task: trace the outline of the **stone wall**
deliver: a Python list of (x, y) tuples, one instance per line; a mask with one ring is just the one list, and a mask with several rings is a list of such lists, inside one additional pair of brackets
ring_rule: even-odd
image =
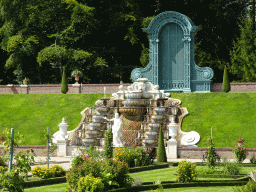
[[(208, 148), (198, 147), (178, 147), (177, 150), (178, 154), (178, 158), (185, 159), (203, 159), (203, 155), (204, 155)], [(216, 150), (217, 154), (219, 154), (221, 158), (225, 158), (224, 157), (228, 159), (235, 159), (235, 154), (232, 152), (233, 148), (215, 148), (215, 152)], [(248, 151), (247, 159), (249, 159), (254, 155), (256, 155), (256, 148), (248, 148), (247, 153)]]
[[(201, 147), (178, 147), (177, 150), (178, 155), (178, 159), (201, 159), (204, 157), (203, 156), (207, 150), (207, 148)], [(48, 156), (44, 153), (43, 152), (46, 148), (46, 146), (44, 145), (20, 145), (14, 149), (16, 149), (17, 150), (13, 153), (16, 154), (22, 150), (33, 149), (38, 157), (44, 157)], [(216, 152), (220, 155), (221, 158), (234, 159), (235, 159), (235, 156), (233, 152), (232, 153), (233, 148), (215, 148)], [(247, 153), (248, 151), (247, 159), (250, 159), (254, 154), (256, 157), (256, 148), (248, 148)], [(56, 157), (57, 155), (57, 150), (55, 150), (53, 154), (50, 156)], [(0, 145), (0, 150), (2, 153), (4, 152), (4, 148), (1, 146)], [(72, 153), (68, 154), (71, 155), (71, 154)]]
[[(0, 94), (62, 94), (61, 89), (61, 84), (31, 84), (27, 86), (21, 85), (0, 85)], [(104, 91), (104, 87), (106, 87), (106, 93), (113, 93), (118, 91), (119, 89), (120, 84), (68, 84), (68, 90), (67, 94), (82, 93), (103, 93)], [(128, 86), (132, 84), (123, 84), (125, 88), (126, 90)]]
[[(23, 150), (33, 149), (37, 157), (38, 156), (40, 157), (45, 156), (46, 158), (47, 154), (45, 153), (44, 152), (47, 146), (45, 145), (20, 145), (17, 147), (15, 147), (15, 150), (14, 155), (15, 155), (19, 152)], [(4, 154), (4, 147), (2, 146), (0, 146), (0, 150), (1, 154)], [(56, 157), (57, 155), (57, 150), (55, 150), (51, 156), (52, 156)]]
[[(241, 83), (230, 83), (230, 92), (256, 92), (256, 82), (243, 82)], [(211, 85), (211, 92), (222, 92), (222, 83), (215, 83)]]
[[(61, 84), (31, 84), (27, 86), (21, 85), (15, 85), (11, 86), (5, 85), (0, 85), (0, 94), (62, 94), (60, 90), (61, 90)], [(104, 91), (104, 87), (106, 87), (106, 93), (113, 93), (118, 91), (119, 89), (120, 84), (79, 84), (75, 85), (73, 84), (69, 84), (68, 86), (69, 90), (67, 94), (82, 93), (103, 93)], [(256, 82), (247, 83), (249, 82), (245, 83), (231, 83), (231, 91), (229, 92), (256, 92)], [(211, 92), (222, 92), (222, 83), (215, 83), (211, 85)], [(126, 83), (122, 85), (124, 85), (125, 89), (127, 89), (127, 86), (132, 85), (130, 84)]]

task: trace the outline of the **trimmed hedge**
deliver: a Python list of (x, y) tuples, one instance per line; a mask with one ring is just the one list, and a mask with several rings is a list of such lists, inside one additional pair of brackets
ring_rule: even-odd
[(206, 178), (204, 177), (209, 178), (240, 178), (245, 176), (247, 175), (230, 175), (216, 174), (197, 174), (197, 177), (202, 177)]
[[(201, 187), (218, 186), (237, 186), (246, 185), (248, 181), (230, 181), (216, 182), (212, 182), (206, 181), (208, 182), (203, 182), (199, 181), (201, 182), (182, 183), (166, 183), (162, 182), (162, 185), (164, 189), (171, 188), (175, 188), (194, 187)], [(107, 192), (137, 192), (142, 191), (149, 190), (153, 189), (154, 190), (158, 188), (158, 185), (151, 184), (149, 185), (136, 186), (127, 188), (112, 189)]]
[(151, 170), (156, 169), (167, 168), (169, 167), (169, 163), (164, 163), (157, 165), (153, 165), (138, 167), (129, 168), (129, 173), (133, 173), (141, 171)]
[(24, 186), (23, 184), (24, 188), (32, 187), (36, 187), (40, 186), (53, 184), (64, 183), (66, 182), (66, 177), (55, 177), (57, 178), (52, 178), (39, 180), (31, 181), (25, 181)]

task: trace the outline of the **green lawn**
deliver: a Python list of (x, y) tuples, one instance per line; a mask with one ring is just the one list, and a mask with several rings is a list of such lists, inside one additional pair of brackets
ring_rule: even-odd
[[(255, 148), (254, 136), (256, 133), (256, 115), (255, 111), (256, 105), (256, 93), (221, 93), (214, 92), (210, 93), (171, 93), (171, 98), (176, 98), (182, 101), (182, 106), (188, 109), (189, 115), (183, 119), (182, 130), (187, 132), (190, 131), (196, 131), (201, 135), (201, 140), (198, 145), (200, 147), (207, 147), (212, 126), (213, 130), (213, 135), (215, 147), (234, 147), (238, 138), (244, 138), (245, 142), (245, 147), (251, 148)], [(43, 136), (48, 126), (53, 133), (59, 130), (58, 125), (64, 117), (69, 125), (68, 130), (74, 130), (81, 120), (80, 112), (87, 107), (92, 107), (98, 99), (103, 97), (103, 93), (96, 94), (49, 94), (5, 95), (0, 95), (0, 133), (6, 128), (15, 128), (15, 132), (20, 130), (25, 136), (26, 140), (24, 145), (45, 145), (46, 141)], [(111, 94), (106, 94), (107, 97), (111, 97)]]
[[(182, 192), (184, 191), (189, 192), (206, 192), (204, 191), (211, 192), (232, 192), (234, 188), (233, 186), (218, 186), (216, 187), (196, 187), (180, 188), (164, 189), (163, 188), (163, 192), (171, 192), (175, 191)], [(153, 190), (151, 190), (146, 191), (143, 192), (153, 192), (151, 191)], [(153, 191), (157, 191), (158, 190), (154, 190)]]
[[(234, 187), (232, 186), (222, 186), (220, 187), (195, 187), (181, 188), (163, 189), (163, 192), (176, 191), (183, 192), (181, 191), (194, 192), (206, 192), (204, 191), (211, 192), (232, 192)], [(28, 188), (23, 191), (28, 192), (38, 192), (36, 191), (45, 192), (52, 191), (59, 192), (63, 192), (68, 184), (66, 183), (62, 184), (59, 184), (46, 186), (40, 187)], [(152, 190), (147, 190), (149, 191), (144, 191), (147, 192), (152, 192)], [(155, 189), (154, 191), (156, 191)]]
[[(177, 167), (173, 167), (175, 168), (166, 168), (154, 170), (145, 171), (136, 173), (131, 173), (130, 176), (136, 180), (134, 181), (146, 182), (167, 181), (175, 181), (177, 176)], [(162, 190), (165, 192), (172, 191), (182, 191), (201, 192), (205, 191), (209, 192), (214, 191), (219, 191), (228, 192), (233, 191), (234, 186), (219, 186), (215, 187), (198, 187), (178, 188), (166, 189)], [(64, 191), (68, 184), (64, 183), (65, 184), (60, 184), (44, 186), (40, 187), (28, 188), (24, 190), (27, 192), (34, 192), (38, 191), (42, 192), (51, 191)], [(255, 170), (256, 168), (256, 167), (252, 167), (248, 168), (246, 167), (242, 167), (242, 172), (244, 173), (248, 173), (248, 171)], [(206, 168), (206, 166), (197, 166), (196, 169), (199, 173), (201, 170)], [(214, 178), (198, 178), (198, 180), (217, 180)], [(230, 180), (230, 178), (218, 178), (218, 180)], [(148, 192), (151, 191), (150, 189)], [(221, 167), (218, 168), (221, 169)]]
[[(45, 145), (47, 141), (44, 135), (47, 131), (47, 126), (53, 133), (59, 130), (58, 124), (61, 123), (63, 116), (68, 124), (69, 124), (68, 131), (72, 130), (76, 128), (80, 122), (81, 118), (80, 112), (84, 110), (86, 107), (90, 107), (94, 106), (96, 101), (104, 96), (104, 94), (99, 93), (97, 94), (49, 94), (7, 95), (0, 95), (0, 133), (6, 128), (14, 128), (16, 132), (22, 132), (25, 138), (25, 142), (21, 145)], [(112, 94), (106, 94), (109, 98)]]
[(68, 185), (67, 183), (63, 183), (61, 184), (50, 185), (39, 187), (27, 188), (26, 187), (24, 191), (27, 192), (39, 192), (37, 191), (43, 192), (47, 192), (51, 191), (58, 192), (63, 192), (66, 188)]

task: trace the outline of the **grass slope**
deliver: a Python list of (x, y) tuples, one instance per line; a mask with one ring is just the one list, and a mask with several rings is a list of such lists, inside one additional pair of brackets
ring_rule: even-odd
[[(6, 128), (14, 128), (16, 132), (20, 132), (24, 134), (25, 140), (24, 145), (45, 145), (47, 141), (44, 136), (47, 131), (48, 126), (50, 130), (53, 133), (59, 130), (58, 124), (61, 123), (63, 117), (64, 117), (69, 126), (67, 131), (73, 130), (80, 123), (81, 117), (80, 112), (86, 108), (94, 106), (96, 101), (105, 95), (98, 93), (96, 94), (40, 94), (18, 95), (0, 95), (0, 134)], [(112, 94), (106, 94), (106, 97), (110, 97)]]
[[(213, 130), (213, 136), (215, 147), (234, 147), (238, 138), (244, 138), (245, 142), (245, 147), (255, 148), (254, 137), (256, 133), (256, 93), (171, 93), (171, 98), (181, 99), (181, 106), (188, 109), (189, 115), (183, 119), (182, 130), (187, 132), (192, 131), (196, 131), (201, 135), (201, 140), (198, 145), (200, 147), (207, 147), (212, 126)], [(17, 95), (0, 95), (0, 134), (6, 128), (15, 128), (15, 132), (18, 131), (23, 133), (26, 139), (24, 144), (29, 145), (43, 145), (47, 143), (44, 137), (48, 126), (53, 133), (59, 130), (58, 125), (64, 117), (69, 125), (68, 130), (73, 130), (79, 123), (81, 119), (80, 112), (87, 107), (92, 107), (98, 99), (103, 97), (103, 93), (95, 94), (39, 94)], [(111, 94), (106, 94), (106, 97), (111, 97)]]

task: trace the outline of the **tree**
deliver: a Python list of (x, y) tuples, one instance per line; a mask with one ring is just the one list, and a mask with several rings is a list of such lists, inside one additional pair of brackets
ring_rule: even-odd
[(220, 162), (221, 157), (217, 154), (214, 147), (213, 140), (211, 139), (209, 139), (209, 144), (208, 149), (203, 156), (203, 160), (206, 161), (206, 164), (208, 167), (213, 169), (215, 167), (216, 163), (216, 161)]
[(63, 73), (61, 85), (61, 92), (65, 94), (68, 92), (68, 85), (65, 71), (65, 67), (63, 67)]
[[(224, 0), (194, 1), (190, 0), (182, 1), (172, 0), (171, 5), (169, 0), (155, 1), (157, 0), (140, 1), (128, 0), (112, 1), (108, 0), (104, 1), (82, 0), (50, 0), (44, 1), (36, 0), (30, 1), (12, 0), (12, 3), (6, 0), (0, 0), (0, 21), (1, 47), (6, 52), (0, 52), (4, 61), (6, 56), (8, 62), (1, 62), (0, 65), (5, 65), (4, 71), (3, 82), (9, 81), (13, 79), (20, 83), (24, 77), (28, 77), (32, 83), (57, 83), (61, 81), (62, 71), (62, 66), (66, 66), (66, 73), (70, 74), (76, 68), (82, 71), (84, 75), (81, 82), (98, 83), (102, 81), (107, 83), (112, 82), (119, 82), (121, 78), (124, 82), (128, 82), (131, 69), (124, 69), (125, 66), (143, 67), (148, 64), (149, 59), (142, 55), (148, 55), (148, 48), (149, 43), (146, 34), (141, 30), (144, 19), (151, 17), (164, 11), (174, 10), (188, 16), (197, 25), (202, 25), (203, 29), (198, 34), (198, 41), (202, 41), (200, 45), (199, 50), (211, 55), (213, 62), (207, 61), (208, 57), (201, 61), (202, 66), (209, 66), (213, 68), (216, 81), (221, 82), (223, 68), (229, 60), (229, 49), (233, 39), (239, 34), (237, 23), (239, 17), (244, 15), (247, 0), (236, 1)], [(118, 64), (118, 69), (128, 70), (124, 74), (120, 74), (120, 70), (113, 70)], [(78, 59), (73, 58), (76, 51), (82, 54)], [(193, 11), (188, 8), (194, 6)], [(8, 51), (9, 55), (3, 55)], [(0, 75), (2, 75), (1, 71), (2, 67), (0, 67)], [(8, 45), (12, 48), (7, 50)]]
[(256, 50), (256, 33), (255, 31), (251, 31), (252, 27), (252, 20), (246, 19), (248, 18), (243, 18), (240, 26), (241, 36), (237, 39), (238, 40), (233, 42), (234, 44), (233, 48), (230, 52), (231, 60), (232, 61), (230, 65), (229, 66), (231, 70), (232, 73), (237, 74), (240, 79), (244, 82), (252, 82), (256, 81), (256, 54), (255, 56)]
[(227, 67), (225, 66), (223, 78), (223, 87), (222, 88), (223, 92), (227, 93), (228, 92), (230, 91), (230, 82), (228, 76)]
[(164, 144), (163, 137), (162, 127), (160, 127), (159, 136), (158, 144), (157, 157), (157, 162), (167, 162), (167, 160), (165, 148)]

